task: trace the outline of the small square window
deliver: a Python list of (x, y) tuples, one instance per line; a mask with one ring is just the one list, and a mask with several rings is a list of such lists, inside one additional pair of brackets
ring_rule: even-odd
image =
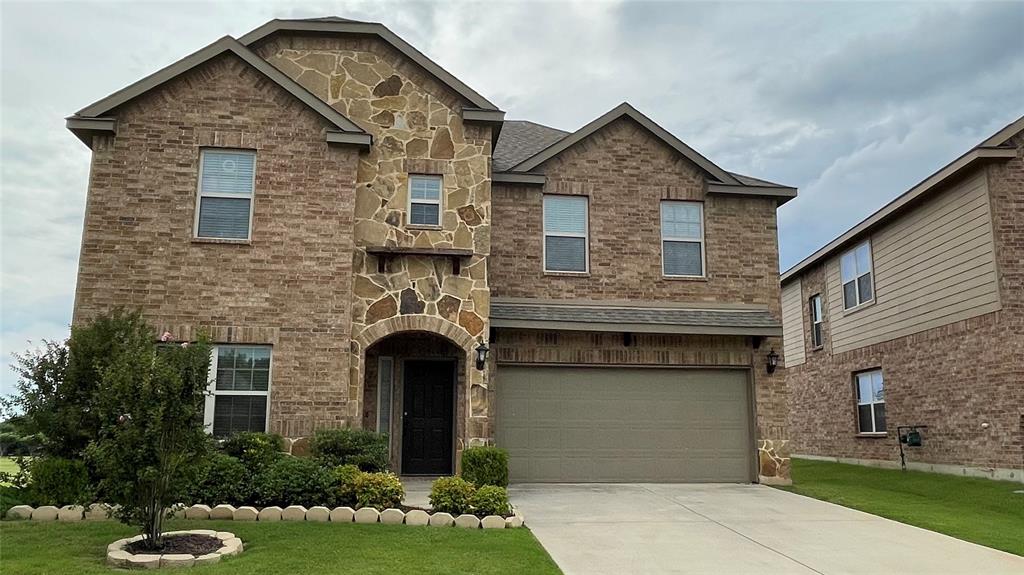
[(414, 175), (409, 178), (409, 194), (410, 198), (409, 213), (409, 225), (434, 226), (440, 226), (440, 214), (442, 203), (442, 176), (435, 176)]

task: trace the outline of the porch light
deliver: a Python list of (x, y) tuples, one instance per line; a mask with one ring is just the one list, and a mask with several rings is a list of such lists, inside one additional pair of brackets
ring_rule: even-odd
[(485, 366), (486, 360), (489, 350), (489, 349), (485, 342), (481, 338), (479, 345), (475, 348), (476, 354), (476, 370), (483, 370)]
[(772, 347), (767, 356), (766, 370), (768, 374), (773, 374), (778, 366), (779, 356)]

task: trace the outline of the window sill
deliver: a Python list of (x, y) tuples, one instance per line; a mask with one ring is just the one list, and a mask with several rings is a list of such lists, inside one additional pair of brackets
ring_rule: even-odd
[(443, 230), (443, 226), (439, 225), (415, 224), (409, 224), (404, 227), (409, 230), (438, 231)]
[(559, 277), (571, 277), (582, 278), (591, 276), (590, 272), (582, 272), (560, 271), (549, 271), (545, 270), (543, 273), (544, 276)]
[(876, 299), (872, 299), (853, 307), (843, 310), (843, 315), (851, 314), (870, 307), (876, 303)]
[(887, 438), (888, 436), (887, 432), (866, 432), (864, 433), (859, 433), (855, 434), (855, 438), (874, 439), (880, 439)]
[(217, 238), (199, 238), (195, 237), (191, 239), (191, 243), (208, 244), (217, 244), (240, 245), (251, 245), (251, 239), (239, 239)]
[(823, 345), (818, 345), (820, 346), (812, 347), (811, 350), (813, 352), (817, 352), (825, 350)]
[(668, 281), (688, 281), (705, 282), (709, 281), (708, 276), (675, 276), (663, 275), (661, 279)]

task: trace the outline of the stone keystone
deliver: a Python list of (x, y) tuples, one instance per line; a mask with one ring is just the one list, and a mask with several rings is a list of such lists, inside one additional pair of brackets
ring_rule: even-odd
[(234, 513), (236, 510), (234, 506), (222, 504), (213, 508), (210, 513), (210, 519), (219, 520), (229, 520), (233, 519)]
[(484, 529), (504, 529), (506, 525), (505, 518), (495, 515), (490, 515), (485, 517), (481, 520), (481, 524)]
[(430, 520), (430, 514), (425, 511), (416, 509), (418, 510), (412, 510), (405, 514), (405, 525), (423, 526), (428, 525)]
[(131, 554), (121, 549), (116, 550), (108, 550), (106, 558), (106, 562), (109, 566), (116, 567), (123, 567), (127, 566), (127, 561)]
[(247, 506), (239, 507), (234, 513), (232, 518), (236, 521), (256, 521), (258, 517), (258, 511), (255, 507)]
[(332, 522), (349, 523), (353, 522), (354, 518), (354, 510), (350, 507), (337, 507), (330, 512), (329, 520)]
[(454, 518), (450, 514), (442, 512), (432, 514), (429, 521), (430, 526), (448, 527), (454, 525)]
[(159, 568), (161, 556), (152, 554), (140, 554), (132, 555), (130, 553), (126, 561), (126, 567), (130, 569), (154, 569)]
[(355, 523), (377, 523), (381, 514), (377, 509), (370, 507), (364, 507), (359, 509), (355, 513)]
[(209, 506), (200, 504), (190, 506), (185, 512), (185, 519), (209, 519), (211, 510)]
[(215, 553), (207, 554), (195, 557), (195, 565), (203, 565), (217, 563), (221, 560), (221, 555)]
[(21, 520), (30, 519), (32, 516), (34, 510), (31, 506), (25, 505), (17, 505), (9, 509), (6, 515), (7, 519)]
[(59, 513), (59, 509), (54, 506), (42, 506), (35, 509), (32, 513), (31, 520), (48, 521), (57, 520)]
[(381, 523), (388, 524), (403, 524), (405, 517), (405, 513), (399, 509), (389, 508), (381, 512), (380, 517)]
[(314, 506), (306, 511), (305, 516), (306, 521), (321, 522), (325, 522), (329, 521), (330, 510), (328, 508), (321, 506)]
[(258, 521), (280, 521), (282, 518), (282, 511), (280, 507), (274, 506), (270, 506), (262, 509), (258, 514)]
[(456, 527), (475, 529), (480, 528), (480, 520), (475, 515), (467, 514), (461, 514), (455, 520)]
[(194, 565), (195, 559), (193, 555), (189, 554), (165, 554), (160, 557), (159, 567), (164, 568), (173, 568), (190, 567)]
[(292, 505), (284, 509), (281, 514), (282, 521), (304, 521), (307, 511), (304, 506)]

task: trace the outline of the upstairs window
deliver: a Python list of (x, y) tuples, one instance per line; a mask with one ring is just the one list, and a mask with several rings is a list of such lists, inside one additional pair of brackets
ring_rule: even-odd
[(663, 274), (670, 277), (704, 277), (704, 245), (703, 206), (700, 202), (678, 201), (662, 201), (661, 206), (661, 222)]
[(841, 255), (840, 261), (844, 309), (850, 309), (864, 304), (873, 300), (873, 290), (872, 267), (870, 243), (866, 241)]
[(255, 152), (238, 150), (214, 149), (203, 149), (200, 154), (199, 193), (197, 214), (194, 233), (196, 238), (231, 239), (246, 240), (250, 238), (252, 203), (255, 179)]
[(885, 404), (882, 370), (874, 370), (855, 374), (857, 392), (859, 433), (884, 433), (886, 429)]
[(545, 195), (543, 199), (544, 270), (550, 272), (579, 272), (584, 273), (588, 271), (588, 198), (584, 196)]
[(210, 432), (216, 437), (224, 437), (244, 431), (266, 432), (269, 409), (269, 393), (271, 381), (271, 348), (266, 346), (239, 346), (226, 345), (214, 347), (211, 365), (212, 379), (205, 405), (204, 422)]
[(816, 294), (810, 298), (809, 303), (811, 323), (811, 336), (812, 348), (816, 349), (823, 347), (823, 333), (822, 304), (820, 294)]
[(409, 179), (410, 192), (409, 221), (410, 225), (429, 226), (440, 226), (442, 176), (413, 175)]

